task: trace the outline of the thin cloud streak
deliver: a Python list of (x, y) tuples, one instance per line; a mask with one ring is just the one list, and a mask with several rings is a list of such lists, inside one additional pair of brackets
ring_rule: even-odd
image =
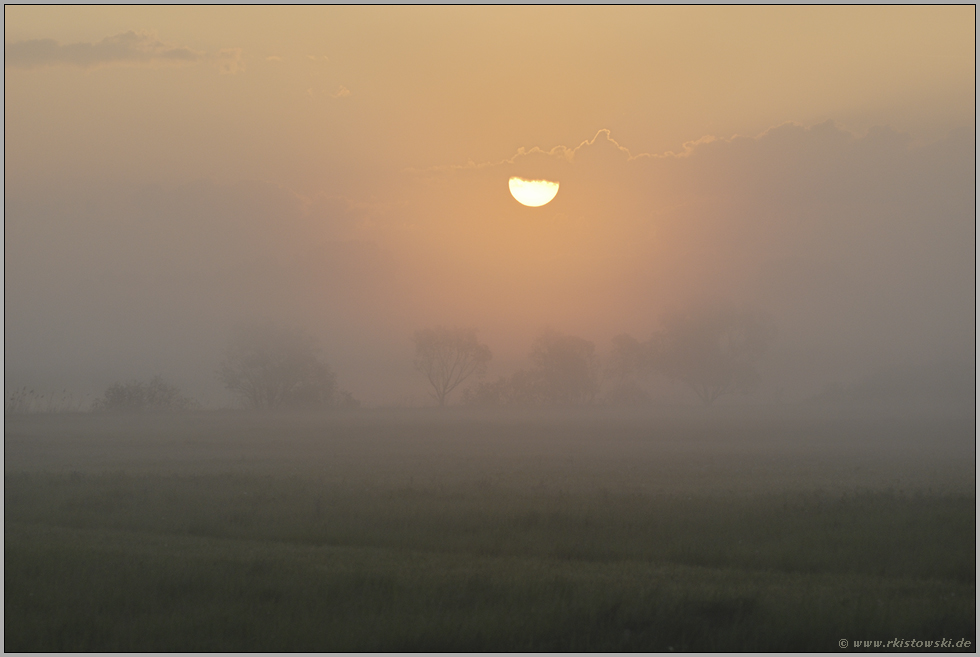
[(74, 43), (62, 45), (53, 39), (37, 39), (5, 43), (5, 67), (30, 69), (46, 66), (70, 65), (88, 68), (111, 64), (196, 63), (206, 58), (206, 53), (196, 51), (189, 48), (165, 43), (149, 32), (130, 31), (108, 37), (96, 43)]
[(54, 66), (73, 66), (85, 69), (116, 65), (156, 66), (163, 65), (189, 65), (207, 62), (214, 62), (222, 74), (234, 74), (244, 71), (243, 49), (239, 48), (224, 48), (212, 53), (201, 51), (163, 41), (150, 31), (130, 31), (107, 37), (95, 43), (82, 42), (62, 44), (53, 39), (34, 39), (5, 43), (5, 67), (30, 70)]

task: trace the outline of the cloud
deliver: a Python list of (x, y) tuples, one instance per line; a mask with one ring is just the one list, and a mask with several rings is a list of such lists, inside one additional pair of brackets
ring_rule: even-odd
[(162, 41), (151, 32), (141, 31), (129, 31), (109, 37), (95, 43), (84, 43), (60, 44), (52, 39), (36, 39), (5, 43), (5, 67), (31, 69), (47, 66), (77, 66), (86, 69), (111, 65), (182, 65), (212, 62), (222, 74), (233, 74), (245, 71), (242, 48), (226, 48), (213, 53), (204, 52)]
[[(579, 155), (586, 153), (593, 154), (599, 150), (619, 159), (630, 160), (655, 156), (645, 153), (635, 155), (611, 137), (611, 130), (603, 128), (599, 130), (591, 140), (585, 140), (573, 149), (560, 144), (546, 151), (537, 146), (531, 148), (519, 147), (514, 155), (501, 161), (477, 163), (471, 160), (462, 165), (438, 165), (424, 169), (409, 168), (405, 172), (415, 174), (437, 174), (463, 170), (475, 170), (519, 164), (523, 161), (532, 160), (571, 163)], [(714, 138), (704, 138), (709, 140)]]
[(346, 97), (351, 95), (351, 91), (342, 85), (340, 85), (338, 89), (335, 93), (331, 94), (331, 97), (336, 98)]
[(149, 32), (130, 31), (108, 37), (96, 43), (75, 43), (63, 45), (52, 39), (37, 39), (5, 43), (5, 66), (28, 69), (56, 65), (71, 65), (87, 68), (113, 64), (148, 64), (157, 63), (185, 64), (199, 62), (206, 58), (206, 54), (186, 47), (165, 43)]

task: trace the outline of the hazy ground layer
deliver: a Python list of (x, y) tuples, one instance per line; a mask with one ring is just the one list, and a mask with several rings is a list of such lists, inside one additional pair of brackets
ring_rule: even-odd
[(975, 418), (807, 414), (778, 409), (682, 409), (642, 412), (604, 410), (512, 412), (506, 413), (424, 410), (372, 410), (323, 414), (261, 415), (227, 412), (210, 412), (173, 416), (112, 417), (87, 414), (5, 418), (5, 472), (34, 471), (96, 473), (111, 472), (177, 474), (247, 473), (292, 476), (324, 482), (390, 487), (488, 483), (502, 488), (660, 493), (758, 493), (762, 492), (883, 490), (974, 492)]
[(5, 419), (5, 649), (10, 650), (572, 650), (759, 649), (833, 650), (840, 640), (975, 639), (975, 516), (973, 419), (837, 417), (719, 409), (713, 412), (484, 414), (395, 411), (276, 417), (205, 413), (177, 417), (107, 418), (87, 415)]

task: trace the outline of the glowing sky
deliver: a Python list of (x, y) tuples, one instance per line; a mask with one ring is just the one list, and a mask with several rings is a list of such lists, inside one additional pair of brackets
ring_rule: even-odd
[[(202, 391), (213, 385), (214, 354), (235, 322), (271, 316), (316, 332), (342, 383), (370, 403), (409, 399), (416, 394), (408, 338), (417, 327), (438, 323), (476, 325), (493, 349), (499, 374), (518, 365), (535, 333), (547, 324), (588, 337), (602, 350), (616, 332), (648, 333), (665, 310), (713, 297), (753, 302), (777, 314), (782, 335), (769, 374), (772, 381), (809, 379), (802, 391), (900, 359), (948, 358), (972, 348), (975, 13), (974, 7), (7, 7), (5, 11), (5, 338), (10, 376), (55, 385), (164, 374)], [(561, 192), (529, 221), (507, 191), (510, 177), (561, 181)]]

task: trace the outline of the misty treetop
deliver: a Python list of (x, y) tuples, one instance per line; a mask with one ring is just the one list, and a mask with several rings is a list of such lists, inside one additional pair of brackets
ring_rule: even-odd
[(350, 393), (338, 390), (335, 374), (328, 364), (320, 359), (316, 339), (299, 328), (288, 328), (269, 323), (240, 326), (232, 335), (217, 374), (228, 390), (232, 391), (247, 408), (258, 410), (287, 409), (314, 409), (335, 406), (356, 406), (357, 402)]
[[(481, 383), (464, 391), (462, 403), (475, 406), (536, 406), (563, 407), (592, 405), (641, 406), (653, 403), (655, 398), (644, 384), (655, 378), (681, 383), (690, 388), (704, 405), (710, 405), (724, 394), (749, 394), (759, 388), (761, 377), (757, 366), (776, 336), (775, 323), (766, 312), (748, 307), (740, 308), (726, 305), (708, 307), (664, 317), (658, 330), (643, 342), (627, 334), (615, 336), (602, 369), (593, 341), (548, 328), (533, 341), (528, 356), (531, 367)], [(601, 372), (607, 383), (604, 391)]]
[(599, 391), (599, 368), (594, 343), (583, 338), (548, 329), (534, 340), (529, 357), (532, 363), (531, 376), (537, 383), (543, 400), (548, 404), (561, 406), (592, 403)]
[(600, 389), (599, 374), (599, 364), (594, 343), (583, 338), (562, 333), (553, 329), (547, 329), (533, 341), (529, 355), (531, 366), (528, 370), (521, 370), (508, 377), (500, 377), (495, 381), (482, 383), (464, 395), (464, 404), (481, 406), (573, 406), (586, 405), (595, 402)]
[(768, 313), (756, 308), (724, 306), (699, 309), (695, 311), (666, 316), (648, 341), (642, 343), (625, 333), (614, 338), (609, 365), (610, 374), (624, 383), (652, 373), (688, 385), (706, 406), (726, 394), (746, 394), (759, 388), (760, 376), (755, 364), (765, 355), (776, 336), (775, 322)]

